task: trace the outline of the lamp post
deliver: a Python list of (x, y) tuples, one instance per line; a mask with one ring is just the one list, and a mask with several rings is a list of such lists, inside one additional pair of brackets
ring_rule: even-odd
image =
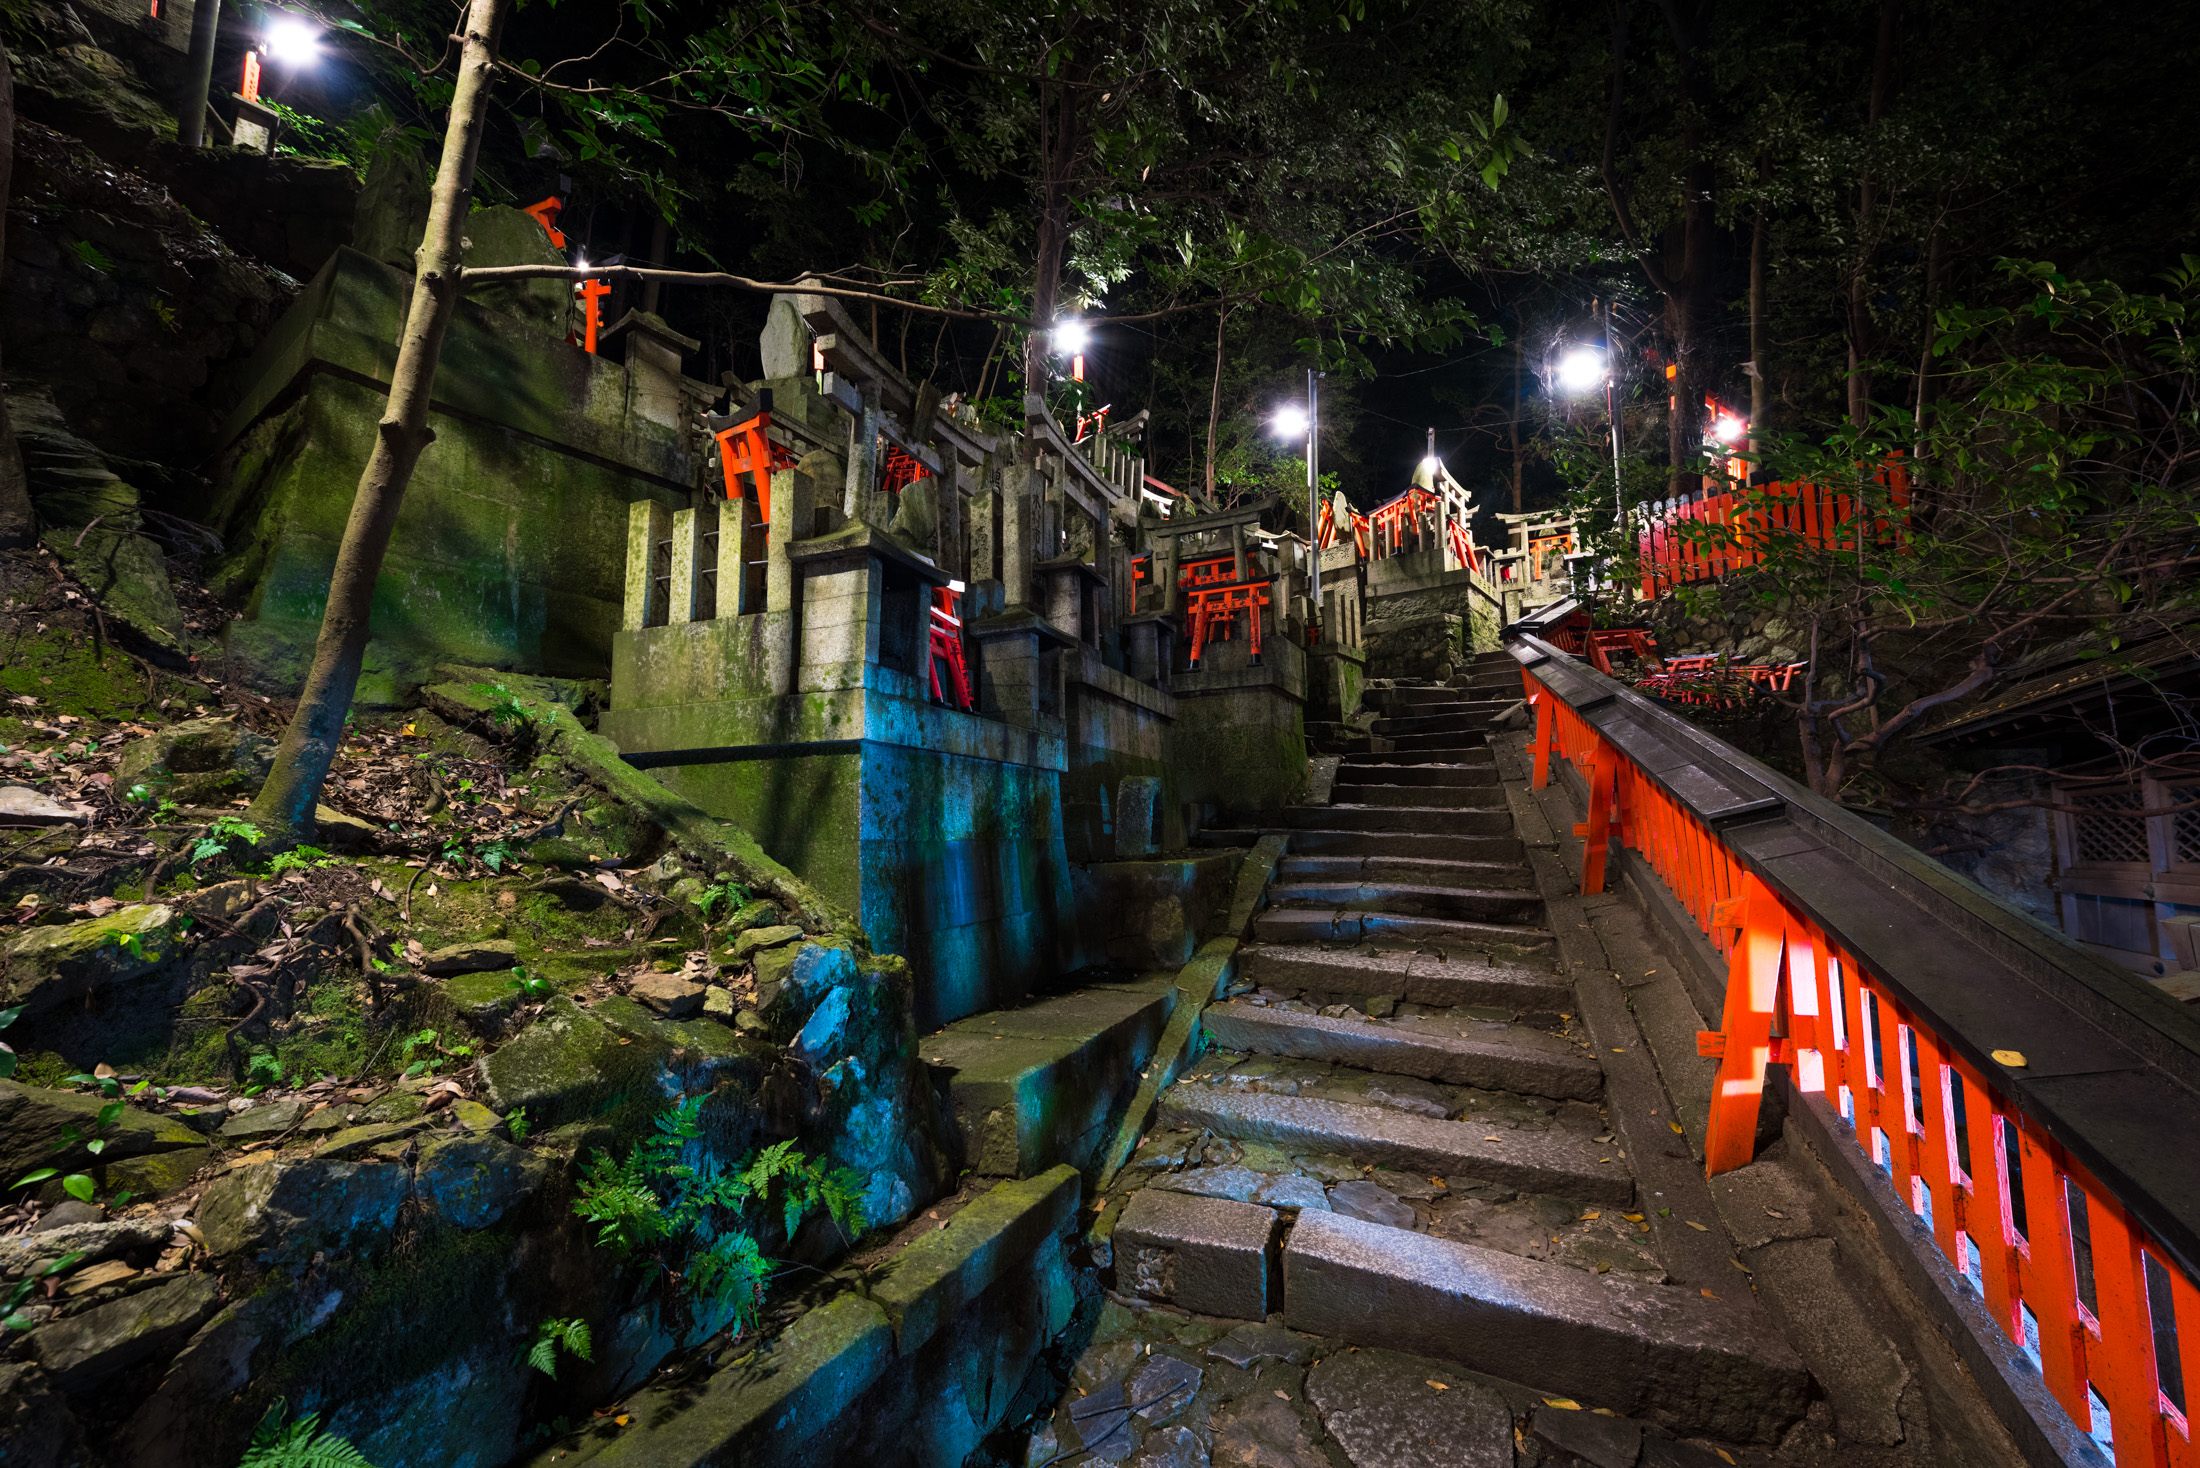
[(1279, 408), (1272, 421), (1272, 427), (1279, 437), (1290, 439), (1305, 435), (1309, 511), (1309, 594), (1312, 624), (1318, 630), (1321, 619), (1319, 544), (1318, 398), (1317, 373), (1310, 368), (1307, 373), (1307, 398), (1304, 408), (1292, 404)]
[(178, 143), (185, 148), (197, 149), (204, 145), (205, 118), (212, 79), (215, 47), (221, 0), (194, 0), (184, 87), (178, 105)]

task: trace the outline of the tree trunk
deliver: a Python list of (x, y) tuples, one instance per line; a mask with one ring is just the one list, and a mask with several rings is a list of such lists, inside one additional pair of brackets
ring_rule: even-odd
[[(667, 221), (660, 214), (653, 223), (650, 247), (650, 266), (660, 269), (669, 268), (669, 231)], [(640, 310), (652, 314), (660, 314), (661, 281), (649, 280), (644, 284)]]
[(1220, 391), (1225, 359), (1225, 326), (1232, 307), (1218, 309), (1217, 340), (1207, 433), (1204, 478), (1205, 493), (1210, 506), (1214, 501), (1217, 487), (1215, 464), (1218, 442)]
[(1515, 346), (1512, 389), (1512, 411), (1510, 425), (1510, 451), (1512, 459), (1511, 492), (1511, 503), (1513, 514), (1523, 513), (1523, 449), (1520, 433), (1524, 363), (1524, 331), (1516, 331), (1513, 336)]
[[(0, 549), (29, 545), (35, 536), (35, 522), (20, 454), (7, 414), (4, 399), (0, 399)], [(10, 195), (14, 114), (12, 70), (4, 45), (0, 45), (0, 260), (4, 260), (6, 211)]]
[[(1075, 170), (1082, 148), (1082, 119), (1078, 102), (1080, 88), (1068, 77), (1052, 83), (1052, 92), (1041, 89), (1041, 206), (1037, 244), (1032, 319), (1042, 324), (1027, 337), (1025, 348), (1024, 392), (1045, 393), (1048, 326), (1057, 316), (1061, 277), (1070, 231), (1070, 213)], [(1039, 442), (1032, 440), (1026, 446), (1026, 454), (1036, 454)]]
[(1771, 398), (1767, 368), (1766, 287), (1767, 222), (1764, 207), (1760, 204), (1753, 223), (1749, 280), (1749, 312), (1750, 378), (1749, 450), (1756, 454), (1765, 441)]
[(508, 0), (472, 0), (465, 21), (457, 79), (411, 298), (392, 375), (388, 402), (339, 547), (312, 666), (270, 772), (248, 814), (276, 850), (312, 838), (318, 797), (339, 746), (366, 650), (375, 583), (417, 461), (434, 436), (427, 423), (430, 399), (444, 337), (460, 295), (463, 235), (490, 92), (496, 47)]
[[(1867, 269), (1873, 252), (1871, 233), (1877, 200), (1877, 182), (1868, 165), (1859, 181), (1857, 253), (1847, 289), (1847, 324), (1849, 405), (1851, 422), (1859, 428), (1868, 426), (1873, 377), (1866, 362), (1873, 346), (1874, 329), (1869, 310), (1870, 283)], [(1882, 0), (1879, 13), (1872, 81), (1868, 101), (1867, 122), (1868, 144), (1875, 143), (1889, 87), (1897, 5), (1895, 0)]]

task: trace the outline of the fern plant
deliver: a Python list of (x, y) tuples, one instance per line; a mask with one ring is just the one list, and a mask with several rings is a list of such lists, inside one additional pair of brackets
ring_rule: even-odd
[(319, 1429), (319, 1413), (308, 1413), (286, 1426), (283, 1419), (287, 1413), (287, 1400), (278, 1397), (258, 1425), (238, 1468), (375, 1468), (357, 1449), (344, 1439)]
[(526, 1364), (555, 1379), (557, 1354), (560, 1349), (584, 1361), (592, 1361), (592, 1341), (586, 1321), (576, 1318), (544, 1320), (538, 1327), (534, 1344), (525, 1354)]
[(573, 1211), (597, 1229), (597, 1243), (625, 1259), (648, 1251), (696, 1297), (732, 1310), (734, 1330), (745, 1328), (761, 1303), (771, 1267), (745, 1223), (749, 1207), (778, 1205), (785, 1234), (791, 1237), (810, 1214), (823, 1207), (846, 1235), (858, 1234), (868, 1225), (861, 1199), (862, 1180), (852, 1169), (831, 1167), (796, 1150), (791, 1139), (766, 1148), (731, 1170), (706, 1153), (694, 1162), (683, 1161), (701, 1135), (700, 1114), (708, 1096), (698, 1095), (673, 1104), (654, 1119), (652, 1129), (622, 1161), (599, 1149), (583, 1168)]
[(711, 923), (714, 909), (722, 908), (725, 915), (729, 916), (752, 899), (748, 888), (737, 882), (728, 880), (705, 888), (689, 900), (698, 908), (705, 923)]

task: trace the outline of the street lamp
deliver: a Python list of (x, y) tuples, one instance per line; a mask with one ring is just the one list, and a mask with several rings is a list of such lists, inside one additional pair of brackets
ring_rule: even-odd
[(1078, 318), (1070, 317), (1058, 321), (1052, 330), (1051, 338), (1054, 351), (1072, 356), (1072, 380), (1082, 382), (1085, 375), (1084, 355), (1091, 342), (1091, 331), (1089, 325)]
[[(1615, 507), (1618, 529), (1624, 535), (1625, 519), (1622, 472), (1621, 425), (1618, 411), (1616, 378), (1609, 346), (1578, 345), (1564, 353), (1556, 365), (1555, 375), (1558, 388), (1568, 396), (1583, 397), (1601, 387), (1605, 395), (1610, 427), (1615, 485)], [(1607, 345), (1612, 337), (1610, 306), (1605, 304), (1602, 311)]]
[(1319, 521), (1318, 428), (1318, 397), (1315, 370), (1307, 371), (1307, 394), (1305, 406), (1286, 404), (1279, 408), (1272, 419), (1273, 431), (1284, 440), (1305, 437), (1309, 512), (1309, 596), (1312, 622), (1317, 636), (1321, 615)]
[(265, 47), (271, 58), (287, 66), (299, 68), (309, 67), (318, 61), (319, 29), (301, 16), (277, 12), (271, 15), (264, 33)]

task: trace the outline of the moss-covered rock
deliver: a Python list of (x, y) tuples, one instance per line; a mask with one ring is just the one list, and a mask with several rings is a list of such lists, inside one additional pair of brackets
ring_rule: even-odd
[(541, 1016), (515, 1039), (476, 1063), (491, 1106), (503, 1113), (523, 1106), (538, 1128), (609, 1113), (627, 1102), (663, 1094), (653, 1082), (659, 1056), (648, 1046), (636, 1046), (568, 998), (561, 997), (548, 1003)]
[(81, 922), (32, 928), (0, 950), (0, 974), (4, 974), (6, 1003), (23, 1007), (27, 1015), (36, 1015), (65, 1003), (82, 1001), (100, 988), (137, 979), (157, 969), (171, 957), (179, 934), (177, 911), (165, 904), (139, 904)]
[(853, 947), (838, 940), (785, 945), (756, 954), (753, 965), (758, 995), (757, 1009), (774, 1036), (786, 1039), (799, 1030), (826, 993), (855, 981), (857, 966)]
[(478, 1033), (492, 1033), (500, 1029), (507, 1018), (516, 1010), (520, 995), (507, 971), (481, 971), (456, 975), (443, 984), (444, 997), (461, 1020)]
[(125, 791), (140, 783), (181, 804), (214, 804), (257, 791), (272, 764), (274, 743), (229, 719), (207, 718), (183, 721), (137, 741), (123, 750), (113, 779), (116, 787)]
[(98, 1113), (107, 1103), (104, 1097), (36, 1087), (0, 1080), (0, 1168), (11, 1180), (36, 1167), (55, 1166), (68, 1170), (86, 1167), (94, 1158), (78, 1144), (63, 1147), (64, 1131), (72, 1127), (85, 1142), (99, 1134), (107, 1143), (99, 1159), (111, 1169), (123, 1160), (188, 1151), (204, 1159), (205, 1139), (176, 1118), (126, 1108), (103, 1132), (96, 1127)]
[(264, 1263), (303, 1263), (319, 1252), (373, 1247), (386, 1241), (398, 1211), (411, 1190), (408, 1170), (398, 1163), (379, 1160), (352, 1162), (317, 1157), (303, 1162), (268, 1162), (237, 1169), (216, 1180), (201, 1198), (196, 1221), (214, 1255), (242, 1254)]
[(443, 1221), (462, 1229), (472, 1230), (490, 1226), (543, 1183), (550, 1170), (548, 1162), (494, 1136), (468, 1134), (431, 1141), (422, 1148), (415, 1180), (415, 1194)]
[(82, 1393), (130, 1366), (173, 1353), (217, 1308), (220, 1282), (204, 1274), (187, 1274), (168, 1283), (137, 1292), (79, 1314), (38, 1327), (30, 1336), (30, 1348), (50, 1378), (67, 1393)]

